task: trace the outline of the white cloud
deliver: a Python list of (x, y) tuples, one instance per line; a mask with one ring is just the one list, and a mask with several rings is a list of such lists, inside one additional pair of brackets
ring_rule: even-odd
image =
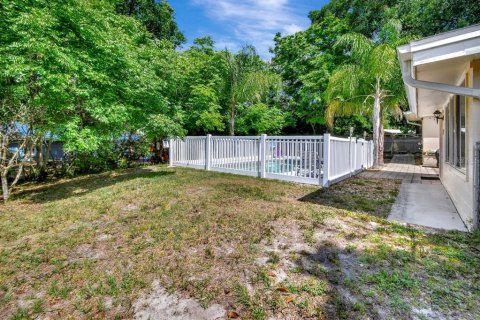
[(284, 27), (286, 28), (284, 28), (287, 34), (293, 34), (300, 31), (304, 29), (304, 28), (296, 24), (292, 24), (294, 23), (291, 24)]
[[(204, 8), (207, 15), (212, 19), (222, 22), (227, 30), (223, 30), (221, 34), (232, 34), (234, 38), (220, 40), (222, 45), (227, 44), (228, 49), (238, 48), (243, 44), (253, 44), (257, 49), (260, 55), (265, 58), (270, 57), (268, 49), (273, 46), (273, 39), (276, 33), (279, 32), (285, 35), (294, 33), (304, 29), (310, 24), (305, 12), (301, 12), (292, 2), (295, 0), (246, 0), (242, 1), (234, 0), (192, 0), (193, 3)], [(218, 48), (220, 43), (216, 43)]]
[(215, 43), (215, 47), (219, 50), (222, 50), (227, 49), (235, 52), (241, 49), (241, 44), (233, 39), (229, 37), (219, 36), (214, 36)]

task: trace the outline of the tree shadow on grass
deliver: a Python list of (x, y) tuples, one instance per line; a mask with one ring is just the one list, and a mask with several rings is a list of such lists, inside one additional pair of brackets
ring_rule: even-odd
[[(475, 318), (480, 310), (474, 306), (470, 309), (456, 302), (464, 300), (478, 292), (480, 259), (476, 246), (480, 244), (480, 233), (469, 234), (457, 231), (442, 231), (438, 230), (434, 233), (426, 232), (414, 227), (391, 223), (385, 225), (373, 226), (368, 224), (356, 226), (356, 230), (339, 237), (333, 237), (319, 233), (320, 238), (313, 250), (296, 252), (297, 259), (293, 261), (297, 269), (307, 276), (311, 276), (329, 284), (328, 301), (326, 308), (327, 319), (384, 319), (395, 318), (402, 319), (423, 318), (424, 312), (428, 311), (430, 316), (441, 319), (464, 313), (467, 318)], [(378, 239), (397, 238), (393, 242), (368, 240), (371, 233), (377, 234)], [(434, 276), (435, 282), (429, 282)]]
[[(328, 319), (358, 319), (365, 315), (365, 310), (358, 310), (357, 304), (358, 300), (355, 294), (350, 291), (345, 285), (353, 275), (349, 265), (358, 261), (357, 255), (349, 251), (348, 253), (343, 249), (332, 243), (326, 243), (324, 244), (319, 244), (314, 252), (303, 251), (298, 253), (298, 258), (294, 263), (303, 274), (308, 277), (315, 277), (320, 281), (328, 284), (328, 299), (324, 310)], [(368, 311), (368, 316), (377, 319), (378, 315), (371, 307)]]
[(97, 174), (87, 175), (63, 181), (51, 183), (18, 191), (13, 194), (14, 199), (26, 200), (35, 203), (44, 203), (75, 197), (82, 196), (96, 190), (130, 180), (141, 179), (148, 179), (166, 176), (174, 175), (176, 172), (166, 170), (156, 171), (149, 168), (136, 168)]
[(385, 218), (389, 213), (397, 195), (400, 187), (401, 181), (380, 179), (370, 179), (355, 177), (338, 183), (328, 188), (322, 188), (299, 199), (301, 201), (324, 205), (346, 210), (366, 213)]

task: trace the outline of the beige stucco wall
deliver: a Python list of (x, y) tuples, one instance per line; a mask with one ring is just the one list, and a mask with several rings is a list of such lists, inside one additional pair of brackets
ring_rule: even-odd
[(432, 153), (439, 149), (439, 138), (440, 134), (439, 125), (434, 117), (424, 117), (422, 120), (422, 127), (423, 153)]
[[(466, 167), (464, 171), (458, 169), (445, 162), (445, 152), (443, 152), (445, 144), (445, 132), (442, 122), (441, 131), (442, 137), (441, 172), (440, 176), (443, 184), (450, 195), (460, 215), (470, 230), (478, 226), (478, 218), (474, 202), (474, 146), (477, 141), (480, 141), (480, 100), (471, 98), (468, 98), (466, 111), (467, 119), (467, 133), (466, 144), (467, 160)], [(480, 67), (476, 64), (474, 69), (469, 70), (471, 80), (470, 85), (480, 89)]]

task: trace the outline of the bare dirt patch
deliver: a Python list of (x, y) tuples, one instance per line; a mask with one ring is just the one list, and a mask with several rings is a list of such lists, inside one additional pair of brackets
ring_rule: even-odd
[(133, 318), (140, 320), (208, 320), (225, 319), (226, 310), (219, 304), (212, 304), (207, 308), (203, 308), (197, 300), (190, 298), (182, 298), (176, 294), (169, 293), (157, 281), (152, 284), (152, 289), (142, 295), (133, 303), (134, 313)]

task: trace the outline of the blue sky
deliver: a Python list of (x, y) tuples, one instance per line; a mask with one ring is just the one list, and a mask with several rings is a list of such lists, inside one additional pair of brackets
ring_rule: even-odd
[(176, 12), (176, 19), (180, 29), (188, 39), (187, 48), (195, 38), (207, 35), (212, 36), (218, 49), (228, 48), (229, 50), (236, 51), (244, 44), (251, 44), (255, 46), (262, 57), (268, 60), (271, 56), (268, 50), (273, 44), (273, 37), (278, 31), (285, 35), (294, 33), (309, 27), (308, 13), (312, 10), (321, 8), (329, 0), (195, 0), (169, 0), (168, 2), (173, 6)]

